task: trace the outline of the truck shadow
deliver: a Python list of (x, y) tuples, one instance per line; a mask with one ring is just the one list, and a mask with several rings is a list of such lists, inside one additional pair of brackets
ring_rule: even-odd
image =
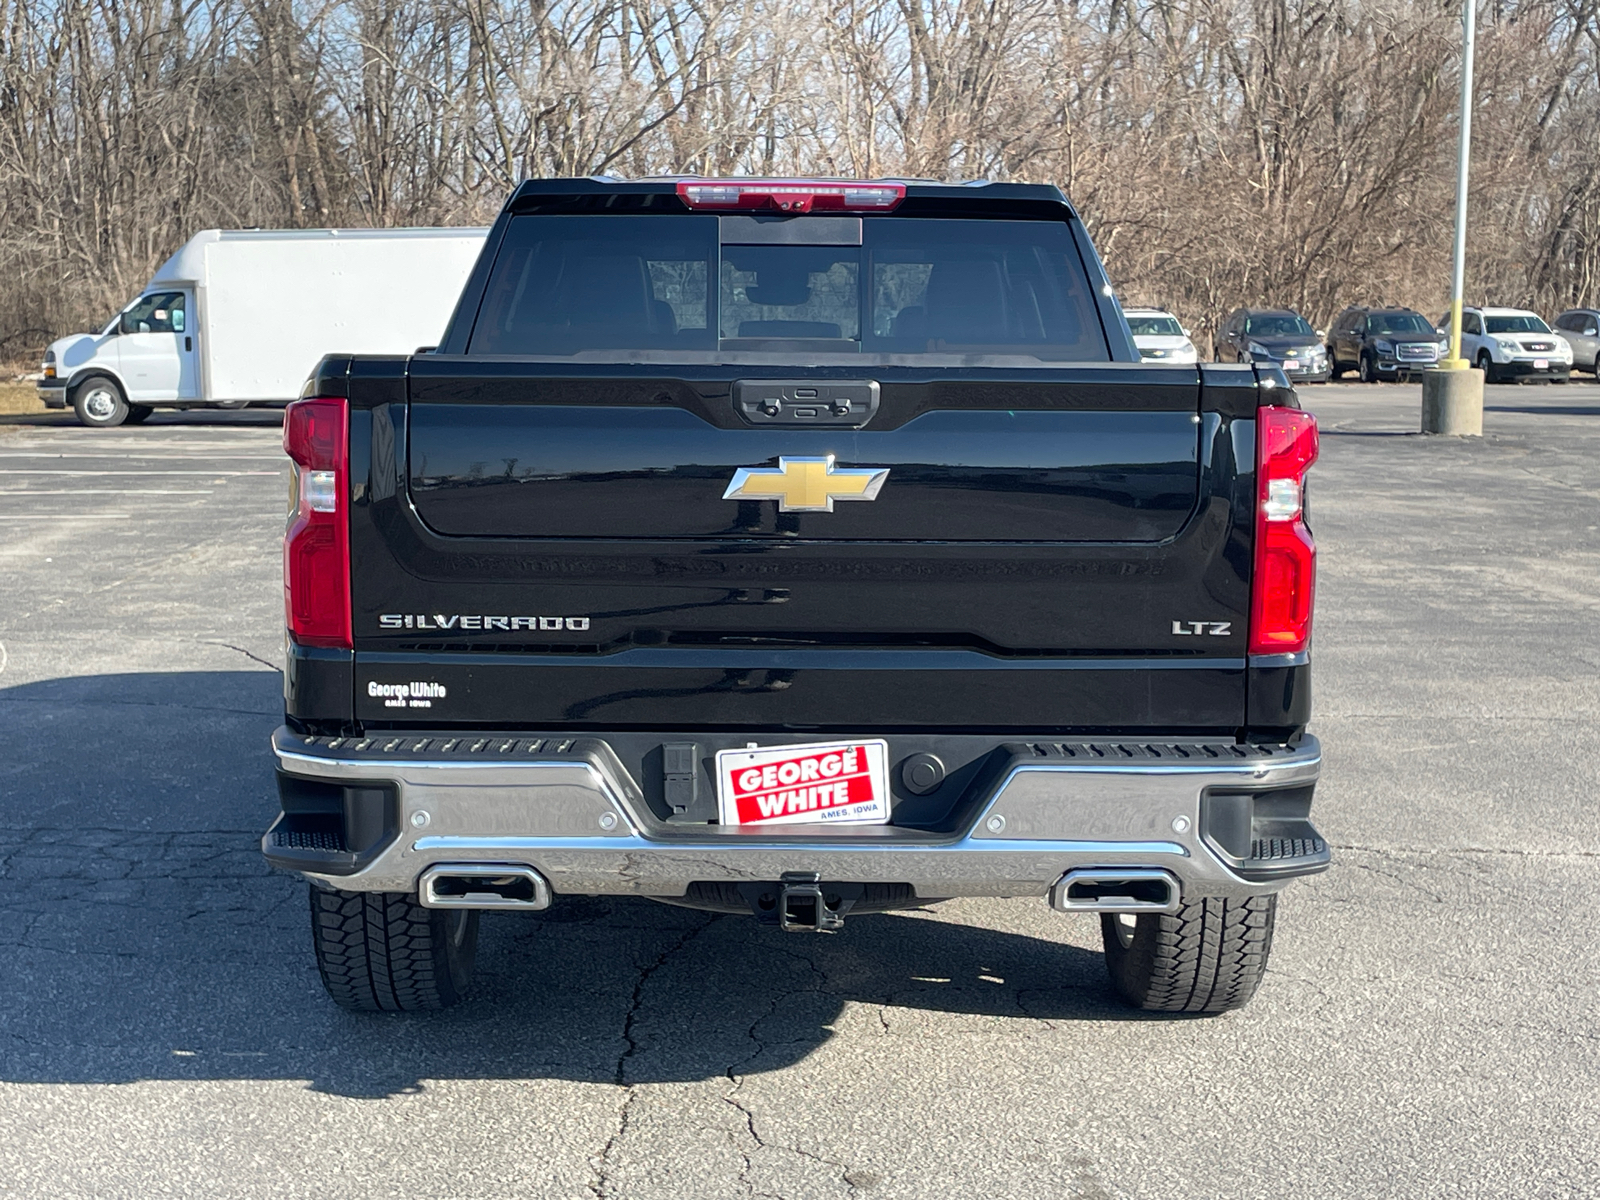
[(854, 1036), (924, 1038), (933, 1013), (986, 1023), (1138, 1019), (1111, 996), (1100, 955), (1069, 940), (1099, 941), (1091, 923), (1057, 917), (1038, 900), (951, 902), (916, 912), (856, 917), (836, 935), (788, 935), (741, 917), (718, 916), (632, 899), (564, 897), (547, 913), (485, 916), (472, 994), (457, 1008), (433, 1014), (361, 1015), (340, 1011), (324, 995), (312, 960), (305, 884), (263, 866), (257, 840), (276, 809), (266, 738), (278, 719), (278, 675), (264, 670), (59, 678), (0, 690), (0, 756), (8, 777), (0, 812), (0, 1079), (12, 1082), (116, 1083), (152, 1079), (293, 1079), (347, 1097), (383, 1097), (422, 1089), (428, 1080), (553, 1078), (608, 1083), (687, 1081), (784, 1069), (845, 1028)]

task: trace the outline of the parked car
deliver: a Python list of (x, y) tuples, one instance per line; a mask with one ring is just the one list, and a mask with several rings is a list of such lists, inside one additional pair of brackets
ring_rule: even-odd
[(1355, 369), (1363, 382), (1398, 378), (1420, 371), (1435, 369), (1440, 361), (1448, 355), (1448, 342), (1422, 314), (1409, 308), (1354, 305), (1341, 311), (1328, 330), (1327, 353), (1333, 378), (1341, 378), (1346, 371)]
[(403, 353), (438, 340), (486, 236), (486, 229), (430, 228), (367, 230), (207, 230), (196, 235), (160, 267), (140, 295), (100, 332), (69, 335), (49, 345), (38, 390), (47, 408), (73, 407), (83, 425), (106, 427), (143, 421), (157, 408), (243, 407), (250, 404), (285, 405), (296, 397), (307, 374), (332, 346), (367, 353)]
[(1329, 377), (1329, 365), (1321, 337), (1305, 319), (1290, 309), (1241, 309), (1235, 311), (1225, 322), (1218, 340), (1217, 355), (1219, 361), (1262, 364), (1279, 366), (1293, 381), (1326, 382)]
[(1188, 333), (1173, 314), (1158, 308), (1128, 308), (1124, 313), (1142, 360), (1147, 362), (1193, 364), (1198, 360), (1197, 351)]
[[(1463, 308), (1461, 356), (1485, 372), (1486, 382), (1498, 382), (1542, 379), (1562, 383), (1568, 382), (1573, 362), (1573, 348), (1565, 339), (1556, 335), (1541, 317), (1531, 311), (1499, 307)], [(1444, 314), (1439, 321), (1440, 333), (1448, 334), (1449, 314)]]
[(1600, 378), (1600, 308), (1570, 309), (1559, 315), (1554, 323), (1555, 332), (1570, 345), (1573, 355), (1573, 369), (1585, 369)]
[[(856, 916), (953, 897), (1031, 897), (1062, 914), (1096, 914), (1112, 984), (1135, 1007), (1212, 1014), (1243, 1006), (1266, 974), (1279, 891), (1329, 865), (1331, 848), (1309, 819), (1322, 756), (1308, 723), (1315, 549), (1302, 498), (1318, 430), (1277, 367), (1204, 365), (1187, 372), (1142, 365), (1080, 218), (1056, 188), (1040, 184), (632, 179), (525, 180), (499, 217), (436, 354), (325, 358), (284, 422), (293, 509), (286, 534), (286, 721), (271, 738), (283, 811), (262, 842), (269, 863), (307, 876), (320, 977), (336, 1003), (358, 1010), (437, 1009), (458, 1000), (472, 967), (480, 910), (541, 911), (557, 896), (625, 895), (749, 918), (798, 935), (834, 931)], [(595, 955), (629, 952), (596, 931)]]

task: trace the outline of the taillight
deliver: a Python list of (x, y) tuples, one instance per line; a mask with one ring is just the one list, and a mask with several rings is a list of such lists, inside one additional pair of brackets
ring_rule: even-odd
[(350, 604), (347, 496), (348, 404), (343, 398), (312, 398), (293, 402), (284, 413), (284, 450), (295, 463), (288, 528), (284, 540), (284, 584), (287, 628), (295, 641), (303, 645), (349, 649), (353, 647)]
[(1297, 409), (1265, 406), (1257, 411), (1257, 503), (1249, 651), (1255, 654), (1297, 653), (1306, 650), (1310, 639), (1315, 583), (1315, 546), (1304, 520), (1305, 475), (1318, 456), (1318, 432), (1315, 417)]
[(899, 183), (843, 181), (734, 179), (730, 180), (700, 180), (679, 182), (676, 189), (680, 198), (691, 209), (734, 211), (743, 210), (773, 210), (796, 214), (815, 212), (888, 212), (898, 206), (905, 197), (905, 186)]

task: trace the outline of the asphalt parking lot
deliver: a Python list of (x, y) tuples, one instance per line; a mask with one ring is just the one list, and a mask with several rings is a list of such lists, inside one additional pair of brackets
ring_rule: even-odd
[(143, 427), (91, 432), (65, 416), (0, 418), (0, 1196), (152, 1196), (931, 1197), (1566, 1197), (1600, 1195), (1600, 557), (1600, 385), (1489, 388), (1483, 440), (1418, 437), (1416, 386), (1303, 388), (1325, 432), (1310, 503), (1320, 552), (1315, 729), (1328, 755), (1315, 816), (1336, 847), (1335, 868), (1284, 895), (1270, 976), (1249, 1009), (1212, 1021), (1141, 1017), (1110, 998), (1093, 920), (1056, 916), (1040, 901), (962, 901), (851, 921), (841, 935), (801, 939), (735, 919), (635, 902), (568, 899), (546, 914), (486, 917), (473, 998), (437, 1016), (352, 1016), (325, 999), (311, 957), (304, 885), (263, 867), (256, 842), (276, 809), (266, 739), (279, 718), (279, 549), (286, 481), (274, 414), (158, 415)]

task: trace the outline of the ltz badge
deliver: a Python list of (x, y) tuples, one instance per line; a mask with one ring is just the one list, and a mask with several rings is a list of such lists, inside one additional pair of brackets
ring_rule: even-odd
[(780, 457), (777, 468), (739, 468), (723, 496), (724, 500), (777, 500), (779, 512), (832, 512), (835, 501), (870, 501), (876, 499), (889, 473), (889, 468), (859, 468), (837, 467), (833, 455), (818, 457)]

